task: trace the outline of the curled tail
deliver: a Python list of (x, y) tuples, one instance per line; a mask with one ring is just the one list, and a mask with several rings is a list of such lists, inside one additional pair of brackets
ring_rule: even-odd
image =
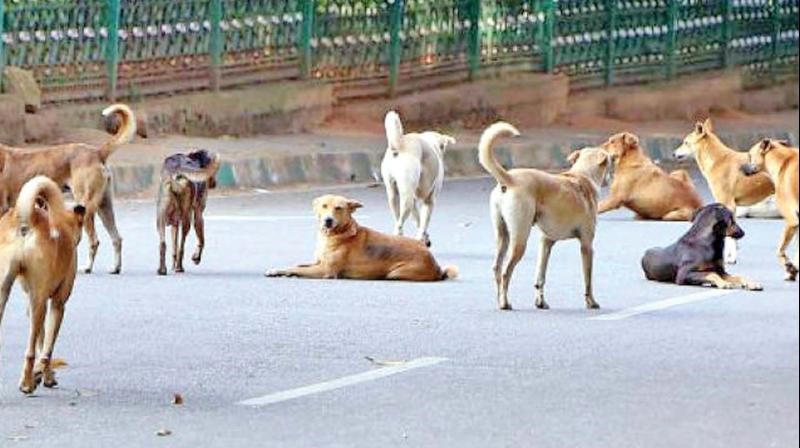
[(386, 135), (389, 149), (392, 150), (398, 151), (402, 149), (402, 144), (404, 133), (403, 125), (398, 113), (394, 111), (389, 111), (385, 118), (385, 123)]
[(63, 196), (61, 190), (56, 183), (46, 176), (38, 176), (24, 184), (16, 203), (16, 208), (18, 219), (18, 227), (20, 232), (23, 236), (27, 234), (31, 228), (44, 224), (48, 226), (49, 232), (50, 218), (53, 215), (63, 214), (65, 207)]
[(103, 117), (108, 117), (114, 114), (118, 114), (121, 120), (121, 124), (113, 137), (99, 148), (100, 156), (104, 164), (107, 160), (119, 146), (131, 142), (137, 131), (136, 117), (130, 107), (124, 104), (115, 104), (105, 109), (102, 113)]
[(519, 131), (512, 125), (504, 122), (498, 122), (491, 126), (482, 134), (479, 145), (479, 160), (482, 166), (501, 184), (509, 186), (514, 182), (506, 169), (502, 167), (495, 157), (494, 150), (494, 145), (497, 139), (504, 137), (516, 137), (520, 135)]
[(457, 267), (453, 266), (447, 266), (449, 267), (445, 267), (442, 271), (442, 275), (441, 280), (453, 280), (457, 279), (459, 275), (459, 271)]

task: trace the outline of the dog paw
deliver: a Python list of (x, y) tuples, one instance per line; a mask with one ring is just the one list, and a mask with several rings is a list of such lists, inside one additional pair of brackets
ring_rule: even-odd
[(20, 382), (19, 388), (20, 392), (21, 392), (26, 395), (31, 395), (35, 392), (37, 385), (33, 380), (33, 377), (30, 382), (24, 380)]
[(111, 275), (120, 275), (121, 273), (121, 268), (119, 267), (117, 267), (108, 272)]
[(499, 310), (502, 311), (513, 311), (513, 308), (510, 303), (506, 303), (504, 304), (500, 304), (499, 306)]
[(79, 270), (80, 273), (85, 274), (90, 274), (93, 272), (93, 268), (91, 267), (84, 267)]
[(287, 277), (287, 273), (280, 271), (267, 271), (264, 275), (265, 277), (270, 278), (274, 278)]
[(177, 274), (181, 274), (185, 273), (185, 269), (182, 267), (178, 267), (173, 271)]
[(200, 255), (194, 255), (192, 258), (192, 262), (196, 265), (198, 265), (201, 263), (202, 259)]
[(586, 304), (586, 308), (589, 310), (598, 310), (601, 308), (599, 304), (596, 302), (591, 302)]
[(167, 274), (167, 269), (165, 268), (159, 268), (157, 272), (158, 275), (161, 276), (166, 276)]
[(764, 290), (764, 286), (758, 283), (747, 283), (744, 287), (746, 290), (759, 292)]
[(535, 304), (536, 308), (540, 309), (541, 310), (549, 310), (550, 308), (549, 304), (543, 299), (537, 299), (536, 303)]

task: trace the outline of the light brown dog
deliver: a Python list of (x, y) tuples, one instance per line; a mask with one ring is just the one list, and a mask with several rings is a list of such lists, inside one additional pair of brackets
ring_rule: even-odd
[(796, 281), (800, 265), (797, 254), (791, 262), (785, 252), (797, 233), (800, 220), (800, 195), (798, 191), (800, 187), (799, 160), (798, 148), (792, 148), (787, 143), (769, 139), (765, 139), (751, 148), (749, 152), (749, 163), (742, 166), (743, 173), (749, 177), (763, 172), (768, 174), (776, 188), (776, 200), (778, 208), (785, 221), (786, 225), (779, 245), (778, 254), (779, 261), (786, 271), (786, 281)]
[(544, 289), (547, 269), (552, 248), (557, 241), (575, 239), (580, 240), (585, 288), (585, 302), (588, 309), (600, 308), (593, 295), (592, 283), (593, 261), (593, 246), (597, 217), (597, 201), (599, 190), (613, 162), (610, 154), (602, 148), (588, 148), (569, 156), (575, 164), (568, 172), (556, 175), (533, 169), (516, 169), (507, 171), (496, 160), (493, 151), (495, 140), (505, 136), (518, 136), (519, 132), (511, 125), (503, 122), (490, 126), (481, 137), (479, 148), (480, 163), (499, 182), (491, 195), (491, 213), (496, 232), (497, 248), (494, 269), (499, 308), (503, 310), (511, 310), (508, 298), (508, 288), (514, 269), (524, 255), (532, 227), (536, 225), (542, 230), (536, 286), (536, 306), (541, 309), (549, 308), (544, 298)]
[(205, 150), (201, 150), (186, 154), (178, 154), (168, 157), (163, 164), (157, 209), (157, 227), (160, 239), (160, 261), (158, 275), (167, 275), (166, 258), (166, 226), (172, 226), (173, 252), (173, 270), (177, 273), (184, 273), (183, 261), (186, 239), (193, 225), (197, 236), (197, 248), (192, 258), (195, 265), (200, 265), (205, 243), (204, 220), (203, 214), (207, 204), (208, 190), (216, 187), (216, 176), (220, 167), (221, 160), (219, 155)]
[(0, 212), (15, 204), (17, 196), (24, 183), (38, 175), (46, 175), (61, 186), (69, 185), (76, 201), (86, 207), (85, 229), (89, 242), (89, 263), (82, 271), (86, 273), (92, 272), (99, 244), (95, 228), (94, 215), (98, 213), (112, 240), (115, 252), (115, 262), (111, 274), (121, 273), (121, 263), (122, 240), (117, 229), (113, 208), (113, 199), (111, 187), (111, 174), (106, 164), (107, 160), (119, 146), (130, 141), (136, 135), (136, 121), (133, 113), (127, 105), (118, 104), (109, 107), (102, 112), (104, 116), (118, 114), (123, 124), (112, 138), (100, 147), (83, 144), (69, 144), (37, 149), (20, 149), (0, 145)]
[(696, 210), (703, 206), (703, 202), (686, 170), (679, 170), (669, 174), (647, 157), (642, 148), (638, 137), (628, 132), (612, 136), (602, 147), (612, 155), (615, 161), (614, 174), (610, 196), (599, 204), (599, 214), (624, 207), (636, 213), (637, 219), (673, 221), (690, 221)]
[[(71, 294), (76, 275), (77, 265), (76, 248), (80, 241), (85, 208), (81, 205), (69, 208), (65, 206), (60, 187), (55, 182), (43, 176), (39, 176), (26, 183), (20, 193), (15, 207), (0, 218), (0, 323), (13, 285), (18, 277), (29, 298), (30, 331), (19, 388), (24, 394), (31, 394), (43, 378), (45, 387), (55, 387), (57, 383), (51, 365), (52, 354), (64, 315), (65, 305)], [(38, 352), (39, 362), (33, 366)]]
[[(713, 122), (709, 119), (702, 123), (697, 123), (694, 130), (684, 139), (683, 143), (674, 153), (674, 158), (682, 160), (693, 155), (700, 169), (708, 183), (716, 202), (721, 203), (735, 213), (738, 206), (750, 206), (760, 203), (776, 192), (768, 174), (762, 173), (749, 177), (741, 171), (741, 166), (748, 163), (748, 154), (736, 151), (725, 145), (714, 132)], [(726, 262), (735, 264), (737, 260), (737, 246), (735, 240), (727, 239), (725, 248)]]
[(362, 206), (359, 202), (335, 195), (327, 195), (314, 200), (313, 207), (320, 227), (318, 237), (315, 263), (308, 265), (301, 265), (290, 269), (268, 272), (267, 277), (296, 277), (318, 279), (394, 280), (424, 282), (440, 281), (457, 278), (457, 269), (453, 267), (441, 268), (423, 242), (400, 236), (394, 236), (383, 234), (359, 225), (351, 215)]

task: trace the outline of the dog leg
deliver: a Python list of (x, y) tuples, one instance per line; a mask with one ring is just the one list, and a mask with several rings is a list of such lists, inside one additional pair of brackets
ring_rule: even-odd
[(185, 271), (183, 263), (185, 256), (185, 250), (186, 240), (191, 229), (191, 218), (187, 217), (182, 223), (180, 229), (180, 236), (178, 244), (177, 253), (177, 262), (175, 273), (184, 273)]
[(513, 273), (517, 265), (524, 255), (531, 229), (532, 218), (528, 219), (518, 219), (517, 222), (509, 227), (509, 251), (505, 264), (501, 278), (501, 284), (499, 306), (500, 310), (511, 310), (512, 308), (508, 298), (508, 290)]
[(614, 210), (618, 209), (623, 206), (623, 201), (612, 194), (612, 196), (600, 202), (598, 206), (598, 213), (601, 214)]
[(33, 393), (36, 387), (33, 376), (34, 364), (36, 353), (36, 347), (39, 336), (43, 326), (47, 307), (47, 297), (37, 292), (33, 292), (29, 297), (30, 303), (30, 327), (28, 340), (19, 388), (22, 393), (29, 395)]
[(585, 301), (587, 309), (599, 309), (600, 305), (595, 300), (593, 294), (593, 267), (594, 253), (591, 240), (586, 241), (581, 241), (581, 253), (583, 264), (583, 272), (585, 287)]
[(5, 310), (13, 285), (18, 273), (16, 268), (12, 266), (9, 266), (6, 272), (0, 272), (0, 281), (3, 281), (0, 285), (0, 325), (2, 322)]
[(56, 387), (58, 384), (51, 366), (52, 355), (54, 350), (54, 346), (59, 334), (65, 311), (65, 304), (63, 300), (54, 297), (51, 304), (46, 328), (44, 332), (45, 336), (44, 345), (39, 355), (39, 361), (43, 379), (43, 385), (48, 388)]
[(328, 271), (321, 263), (312, 265), (303, 265), (284, 270), (272, 271), (266, 273), (265, 276), (270, 278), (283, 277), (295, 277), (313, 279), (333, 279), (338, 276)]
[(729, 275), (722, 275), (723, 280), (727, 282), (731, 283), (743, 289), (750, 291), (763, 291), (763, 286), (757, 283), (751, 282), (741, 277)]
[(422, 202), (421, 207), (421, 219), (418, 224), (418, 239), (424, 243), (428, 247), (432, 246), (428, 233), (435, 202), (432, 198), (430, 198)]
[(738, 260), (738, 242), (734, 239), (728, 236), (725, 240), (725, 260), (726, 264), (733, 265), (737, 264)]
[(204, 220), (203, 214), (203, 210), (197, 207), (194, 212), (194, 225), (197, 241), (197, 247), (195, 252), (192, 257), (192, 260), (195, 265), (199, 265), (201, 262), (205, 243)]
[(537, 278), (535, 286), (536, 292), (536, 297), (535, 304), (537, 308), (544, 310), (550, 309), (549, 305), (545, 302), (544, 290), (549, 261), (555, 241), (552, 240), (543, 235), (542, 236), (540, 242), (540, 247), (538, 259)]
[(158, 271), (158, 275), (164, 276), (167, 275), (166, 258), (167, 253), (166, 232), (166, 220), (162, 213), (160, 213), (157, 222), (157, 227), (159, 235), (160, 242), (159, 247), (160, 257), (160, 261)]
[(405, 223), (411, 215), (416, 206), (416, 200), (414, 197), (413, 192), (404, 192), (400, 191), (400, 214), (399, 219), (396, 224), (396, 235), (401, 236), (404, 234), (403, 228)]
[(694, 210), (682, 209), (678, 209), (680, 210), (675, 210), (668, 213), (662, 217), (662, 221), (680, 221), (678, 222), (687, 221), (685, 222), (691, 221), (694, 214)]
[(509, 244), (509, 236), (507, 227), (500, 213), (493, 210), (492, 217), (494, 223), (496, 239), (496, 252), (495, 261), (493, 267), (497, 295), (498, 305), (501, 309), (503, 305), (501, 298), (503, 264), (507, 255)]
[(396, 184), (388, 179), (385, 184), (388, 201), (395, 223), (395, 235), (402, 235), (402, 223), (400, 219), (400, 200)]
[(117, 227), (115, 217), (113, 205), (113, 197), (110, 184), (106, 189), (103, 199), (98, 210), (100, 218), (112, 242), (114, 250), (114, 266), (110, 272), (113, 276), (120, 274), (122, 269), (122, 247), (123, 241)]
[(179, 239), (179, 227), (180, 226), (176, 225), (171, 227), (172, 239), (172, 262), (173, 260), (172, 267), (173, 271), (177, 273), (178, 263)]
[(798, 266), (789, 259), (786, 253), (788, 247), (793, 240), (798, 229), (798, 225), (787, 224), (784, 229), (780, 246), (779, 247), (777, 255), (781, 264), (784, 268), (786, 272), (785, 280), (793, 282), (797, 280), (798, 272)]
[(95, 217), (93, 212), (91, 213), (87, 212), (84, 219), (84, 229), (87, 236), (89, 247), (89, 254), (87, 266), (82, 269), (83, 274), (92, 274), (96, 256), (100, 244), (95, 227)]

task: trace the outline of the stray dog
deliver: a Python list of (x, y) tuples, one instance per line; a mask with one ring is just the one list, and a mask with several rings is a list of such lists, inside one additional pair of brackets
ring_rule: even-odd
[[(19, 389), (26, 394), (32, 394), (41, 379), (46, 387), (55, 387), (57, 382), (50, 364), (54, 347), (64, 315), (66, 303), (70, 297), (76, 276), (77, 262), (76, 248), (80, 241), (82, 225), (86, 210), (81, 204), (70, 208), (65, 206), (60, 187), (49, 178), (38, 176), (26, 183), (20, 192), (14, 207), (0, 219), (0, 322), (15, 280), (19, 278), (29, 299), (28, 308), (30, 320), (30, 331)], [(33, 366), (37, 352), (39, 357), (38, 364)]]
[(88, 265), (81, 270), (85, 273), (91, 273), (100, 242), (96, 234), (94, 216), (98, 213), (112, 240), (115, 253), (115, 261), (111, 274), (121, 274), (122, 262), (122, 239), (117, 230), (113, 208), (113, 196), (111, 186), (111, 174), (106, 164), (107, 160), (119, 146), (128, 143), (136, 135), (136, 121), (133, 113), (127, 105), (117, 104), (104, 109), (103, 115), (107, 117), (113, 114), (118, 114), (123, 124), (112, 138), (100, 147), (81, 144), (70, 144), (37, 149), (19, 149), (0, 145), (0, 210), (5, 210), (15, 204), (17, 195), (23, 184), (37, 175), (46, 175), (61, 186), (69, 185), (76, 201), (86, 207), (86, 215), (84, 225), (89, 242), (89, 256)]
[(629, 133), (622, 133), (611, 137), (603, 146), (615, 159), (614, 173), (610, 196), (599, 204), (599, 214), (623, 207), (633, 210), (638, 219), (674, 221), (689, 221), (697, 209), (703, 206), (702, 200), (688, 174), (684, 169), (668, 174), (645, 155), (636, 136)]
[(797, 254), (792, 262), (787, 256), (786, 250), (796, 235), (800, 219), (799, 198), (798, 149), (790, 147), (787, 143), (766, 139), (749, 150), (749, 163), (742, 166), (743, 173), (749, 177), (765, 171), (770, 177), (775, 185), (777, 206), (784, 219), (786, 224), (778, 251), (778, 257), (781, 264), (786, 270), (786, 281), (796, 281), (800, 265)]
[(712, 204), (702, 208), (697, 212), (690, 230), (674, 244), (666, 248), (657, 248), (648, 250), (642, 260), (642, 267), (648, 280), (682, 285), (709, 286), (725, 289), (743, 289), (758, 291), (763, 289), (760, 285), (748, 281), (742, 278), (729, 275), (725, 270), (723, 255), (726, 238), (742, 239), (745, 234), (736, 222), (733, 214), (724, 204)]
[(394, 280), (422, 282), (440, 281), (457, 278), (458, 272), (455, 267), (440, 268), (430, 251), (421, 242), (400, 236), (392, 236), (383, 234), (359, 225), (351, 215), (362, 206), (359, 202), (335, 195), (327, 195), (316, 199), (313, 206), (319, 225), (319, 231), (316, 254), (316, 261), (312, 264), (267, 273), (266, 277), (295, 277), (315, 279)]
[(203, 215), (207, 202), (208, 190), (216, 187), (216, 176), (220, 167), (220, 155), (202, 150), (186, 154), (176, 154), (165, 159), (162, 170), (157, 209), (157, 227), (160, 238), (160, 261), (158, 275), (167, 275), (166, 258), (167, 249), (166, 240), (166, 226), (172, 226), (173, 252), (173, 270), (177, 273), (185, 272), (183, 265), (185, 242), (193, 223), (197, 238), (197, 247), (192, 259), (195, 265), (200, 265), (205, 244), (204, 221)]
[(395, 235), (402, 235), (405, 222), (413, 213), (418, 229), (417, 238), (430, 247), (430, 240), (428, 232), (432, 213), (438, 196), (442, 189), (444, 177), (444, 155), (448, 146), (457, 143), (453, 137), (434, 132), (404, 134), (403, 126), (398, 114), (392, 111), (387, 114), (385, 124), (388, 146), (382, 165), (382, 173), (388, 197), (389, 204), (395, 219)]
[[(741, 172), (741, 166), (748, 162), (748, 154), (735, 151), (724, 144), (714, 132), (713, 122), (709, 119), (702, 123), (697, 123), (694, 130), (685, 138), (683, 143), (674, 153), (674, 159), (682, 160), (694, 155), (700, 169), (708, 183), (716, 202), (721, 203), (735, 213), (738, 206), (750, 206), (760, 203), (776, 192), (768, 175), (764, 174), (748, 177)], [(738, 258), (736, 241), (728, 238), (725, 249), (725, 261), (730, 264), (735, 264)]]
[(552, 247), (558, 241), (569, 239), (580, 240), (585, 287), (585, 301), (587, 308), (596, 309), (600, 307), (594, 298), (592, 288), (593, 246), (597, 217), (597, 199), (599, 190), (613, 162), (610, 154), (602, 148), (588, 148), (572, 154), (569, 159), (575, 163), (569, 171), (556, 175), (533, 169), (515, 169), (507, 172), (497, 161), (493, 152), (494, 143), (498, 138), (506, 136), (519, 136), (519, 132), (510, 124), (500, 122), (489, 127), (482, 135), (479, 146), (480, 163), (499, 182), (491, 195), (491, 213), (496, 233), (497, 249), (494, 269), (499, 308), (503, 310), (511, 310), (508, 298), (508, 288), (514, 269), (523, 256), (526, 249), (532, 226), (538, 225), (542, 232), (536, 286), (536, 306), (541, 309), (549, 309), (544, 297), (544, 289), (548, 264)]

